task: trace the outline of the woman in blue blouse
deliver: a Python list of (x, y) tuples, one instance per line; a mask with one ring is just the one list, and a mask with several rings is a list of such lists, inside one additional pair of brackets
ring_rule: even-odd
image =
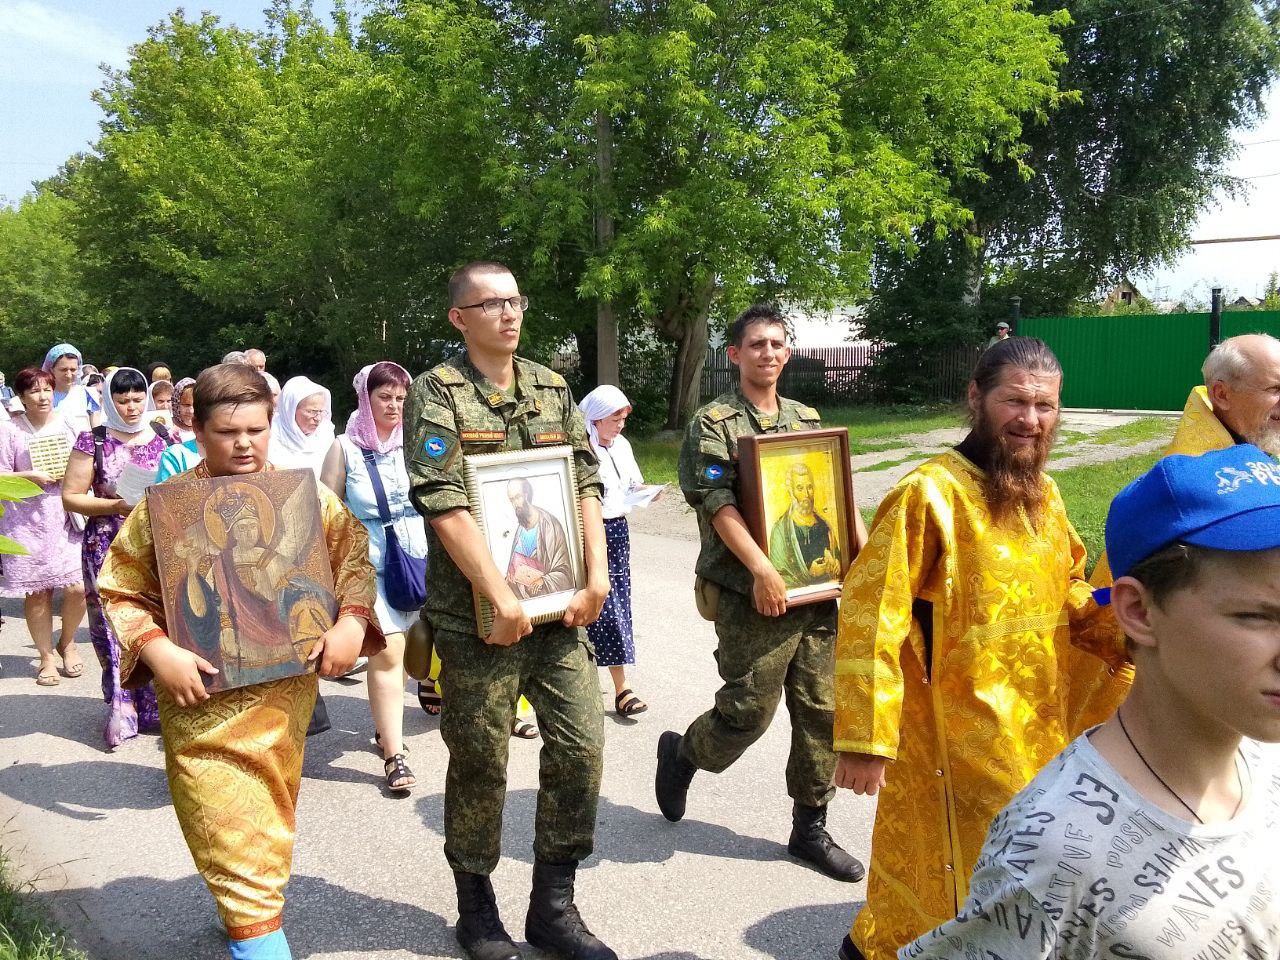
[(386, 361), (362, 368), (353, 381), (359, 405), (348, 422), (346, 432), (335, 439), (323, 466), (322, 481), (339, 495), (369, 532), (370, 560), (378, 574), (378, 593), (375, 614), (387, 640), (386, 648), (369, 660), (367, 677), (370, 706), (384, 759), (386, 787), (395, 792), (406, 792), (417, 782), (406, 763), (406, 750), (402, 741), (405, 677), (403, 664), (406, 629), (417, 619), (418, 610), (396, 610), (387, 599), (384, 578), (386, 537), (371, 469), (375, 471), (388, 505), (390, 523), (403, 550), (412, 557), (425, 558), (427, 547), (424, 523), (409, 499), (409, 481), (404, 461), (402, 429), (403, 405), (411, 379), (405, 369), (394, 363)]

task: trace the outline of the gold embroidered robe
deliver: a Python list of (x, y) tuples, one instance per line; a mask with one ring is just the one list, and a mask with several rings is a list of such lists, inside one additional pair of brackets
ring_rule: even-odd
[[(1109, 669), (1087, 654), (1079, 653), (1079, 671), (1071, 691), (1069, 714), (1073, 734), (1077, 734), (1111, 716), (1127, 696), (1133, 677), (1132, 666), (1119, 670)], [(1177, 454), (1196, 456), (1235, 445), (1236, 440), (1213, 412), (1212, 403), (1204, 386), (1197, 386), (1190, 392), (1173, 439), (1160, 456)], [(1095, 587), (1107, 587), (1113, 582), (1105, 551), (1098, 561), (1091, 579)]]
[(1070, 740), (1065, 715), (1072, 642), (1100, 651), (1122, 649), (1113, 617), (1095, 603), (1084, 577), (1086, 551), (1067, 518), (1056, 484), (1046, 476), (1046, 511), (1036, 532), (1023, 517), (1016, 525), (995, 526), (983, 495), (981, 470), (952, 450), (908, 474), (881, 504), (867, 542), (846, 576), (836, 649), (834, 749), (890, 758), (875, 822), (866, 904), (855, 920), (850, 936), (870, 960), (891, 960), (901, 946), (955, 915), (967, 892), (968, 878), (993, 816)]
[[(213, 895), (230, 939), (240, 940), (266, 935), (280, 927), (284, 888), (290, 876), (297, 799), (301, 776), (305, 735), (317, 694), (317, 675), (311, 673), (216, 693), (200, 705), (180, 709), (158, 683), (156, 687), (167, 772), (175, 811), (197, 868)], [(105, 611), (121, 646), (120, 679), (127, 688), (150, 682), (151, 671), (138, 657), (145, 644), (166, 634), (166, 622), (146, 497), (130, 513), (111, 547), (98, 581)], [(362, 654), (377, 653), (385, 644), (372, 614), (376, 593), (376, 575), (368, 559), (367, 531), (330, 490), (319, 486), (321, 512), (340, 615), (355, 614), (370, 622)], [(209, 475), (203, 463), (174, 479)]]

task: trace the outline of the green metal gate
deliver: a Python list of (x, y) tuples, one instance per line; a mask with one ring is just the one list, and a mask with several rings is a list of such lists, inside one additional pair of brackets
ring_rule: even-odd
[[(1043, 338), (1055, 352), (1064, 367), (1063, 406), (1126, 410), (1181, 410), (1191, 389), (1201, 382), (1200, 368), (1209, 347), (1210, 313), (1027, 318), (1018, 322), (1018, 334)], [(1232, 311), (1222, 313), (1221, 334), (1224, 338), (1246, 333), (1264, 332), (1280, 338), (1280, 311)]]

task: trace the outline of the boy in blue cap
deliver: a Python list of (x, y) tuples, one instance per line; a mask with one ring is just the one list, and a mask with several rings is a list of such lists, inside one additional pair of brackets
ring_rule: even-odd
[(1075, 740), (995, 817), (972, 878), (968, 899), (958, 916), (900, 950), (898, 958), (1131, 958), (1280, 958), (1280, 749), (1280, 606), (1280, 467), (1255, 445), (1240, 445), (1194, 457), (1167, 456), (1115, 497), (1106, 522), (1106, 542), (1115, 580), (1097, 599), (1111, 603), (1137, 668), (1133, 689), (1114, 717)]

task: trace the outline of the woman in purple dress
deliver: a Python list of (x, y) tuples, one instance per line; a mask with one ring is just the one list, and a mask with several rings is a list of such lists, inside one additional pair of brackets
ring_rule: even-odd
[(0, 532), (27, 548), (28, 556), (5, 556), (0, 581), (0, 596), (23, 599), (25, 619), (40, 660), (35, 682), (42, 687), (60, 683), (52, 636), (54, 591), (62, 590), (61, 629), (56, 651), (62, 662), (61, 671), (68, 678), (80, 677), (84, 666), (75, 646), (75, 636), (86, 611), (80, 557), (81, 532), (65, 512), (55, 477), (33, 468), (29, 442), (43, 437), (64, 437), (69, 445), (75, 438), (75, 431), (53, 407), (54, 378), (48, 371), (28, 367), (15, 378), (15, 389), (25, 411), (0, 426), (0, 472), (25, 478), (41, 487), (40, 495), (7, 505), (0, 520)]
[(158, 730), (159, 722), (154, 690), (150, 684), (138, 690), (122, 690), (119, 680), (119, 645), (104, 616), (97, 588), (97, 577), (112, 542), (132, 507), (116, 493), (115, 485), (129, 462), (155, 474), (167, 443), (152, 430), (145, 414), (149, 406), (146, 380), (139, 371), (124, 366), (111, 372), (104, 385), (105, 425), (80, 434), (73, 449), (62, 485), (65, 509), (88, 516), (83, 539), (82, 562), (91, 638), (102, 667), (103, 696), (108, 708), (104, 734), (108, 747), (114, 749), (143, 730)]

